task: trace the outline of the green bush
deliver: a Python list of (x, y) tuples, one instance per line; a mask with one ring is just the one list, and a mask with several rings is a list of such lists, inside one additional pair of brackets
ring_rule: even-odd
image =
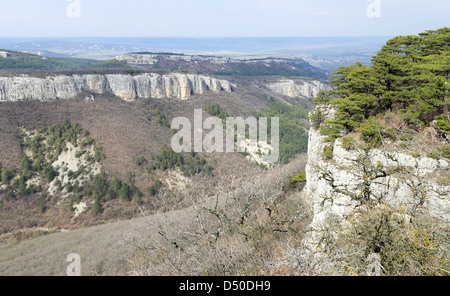
[(440, 223), (425, 214), (416, 211), (411, 212), (383, 204), (378, 206), (364, 207), (359, 208), (347, 218), (346, 223), (336, 223), (332, 225), (334, 237), (326, 237), (328, 262), (334, 262), (337, 269), (348, 275), (367, 275), (369, 262), (368, 257), (372, 254), (378, 254), (381, 276), (425, 276), (450, 275), (450, 265), (448, 232), (449, 230), (445, 223)]
[(377, 146), (381, 144), (383, 139), (381, 134), (383, 128), (375, 117), (370, 117), (369, 119), (361, 124), (361, 133), (360, 138), (367, 143), (372, 145), (373, 146)]
[(41, 195), (39, 202), (39, 206), (38, 208), (40, 213), (44, 213), (46, 208), (45, 205), (45, 201), (46, 197), (45, 195)]
[(105, 156), (103, 152), (103, 151), (102, 147), (98, 146), (97, 145), (94, 149), (94, 157), (97, 162), (100, 162)]
[(143, 204), (142, 197), (143, 196), (142, 192), (138, 189), (135, 194), (135, 203), (139, 206)]
[(170, 127), (170, 125), (166, 117), (161, 113), (159, 109), (157, 109), (154, 111), (154, 115), (156, 119), (156, 122), (165, 127), (171, 128)]
[(438, 160), (441, 158), (450, 158), (450, 145), (443, 145), (445, 146), (441, 146), (434, 150), (430, 153), (427, 156), (427, 157), (432, 158)]
[(228, 114), (218, 103), (214, 102), (207, 102), (204, 107), (204, 110), (209, 114), (212, 116), (217, 117), (223, 120), (224, 121), (226, 121), (226, 118), (230, 116)]
[(95, 198), (94, 200), (93, 211), (94, 215), (96, 215), (100, 213), (101, 213), (102, 208), (100, 202), (99, 198)]
[(130, 201), (131, 197), (133, 193), (129, 185), (124, 182), (123, 182), (120, 190), (119, 191), (119, 196), (125, 201)]
[(324, 159), (332, 159), (334, 155), (334, 146), (330, 145), (326, 145), (324, 148), (322, 155)]
[(353, 150), (357, 147), (356, 146), (354, 139), (349, 135), (342, 137), (342, 147), (347, 150)]
[(407, 142), (412, 140), (415, 137), (410, 133), (405, 133), (400, 136), (400, 140)]
[(292, 178), (291, 179), (291, 184), (296, 184), (300, 182), (306, 182), (306, 173), (305, 171), (301, 171), (300, 173)]
[(157, 190), (155, 186), (156, 185), (151, 185), (153, 186), (148, 187), (147, 192), (148, 192), (150, 196), (155, 196), (157, 192)]
[(136, 156), (134, 160), (134, 163), (139, 166), (141, 166), (145, 161), (145, 157), (143, 156)]
[(3, 184), (7, 185), (11, 179), (15, 176), (15, 173), (13, 169), (9, 168), (3, 168), (1, 174), (1, 180)]
[(414, 158), (420, 158), (421, 157), (421, 153), (419, 152), (413, 152), (412, 155)]
[(450, 134), (450, 117), (447, 115), (443, 114), (435, 117), (436, 123), (436, 127), (441, 133)]
[(309, 119), (311, 123), (316, 129), (319, 128), (322, 123), (324, 119), (324, 115), (320, 108), (315, 108), (314, 110), (310, 112), (309, 117)]

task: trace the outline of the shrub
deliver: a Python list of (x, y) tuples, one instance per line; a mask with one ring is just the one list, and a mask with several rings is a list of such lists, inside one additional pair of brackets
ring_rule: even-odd
[(433, 219), (425, 214), (414, 212), (409, 212), (401, 208), (397, 208), (384, 204), (359, 208), (347, 219), (345, 224), (335, 223), (332, 230), (337, 236), (331, 237), (328, 233), (326, 239), (329, 243), (327, 254), (329, 259), (335, 263), (336, 269), (348, 274), (357, 275), (367, 275), (367, 259), (370, 254), (376, 254), (380, 257), (381, 275), (389, 276), (450, 275), (450, 247), (448, 239), (448, 226)]
[(372, 145), (373, 146), (377, 146), (381, 144), (382, 144), (382, 130), (383, 128), (379, 123), (376, 117), (370, 117), (370, 118), (361, 124), (361, 133), (360, 137), (362, 141), (363, 140), (367, 143)]
[(68, 209), (70, 212), (74, 212), (75, 210), (73, 206), (73, 202), (72, 201), (68, 203)]
[(45, 207), (45, 200), (46, 196), (45, 195), (41, 195), (39, 202), (39, 211), (40, 213), (44, 213), (46, 208)]
[(125, 201), (130, 201), (130, 200), (132, 193), (130, 186), (124, 182), (123, 182), (120, 190), (119, 191), (119, 196)]
[(292, 178), (291, 177), (291, 181), (290, 181), (292, 185), (296, 185), (298, 183), (302, 182), (306, 182), (306, 173), (305, 171), (301, 171), (300, 173)]
[(100, 162), (104, 157), (104, 155), (102, 147), (98, 146), (96, 146), (94, 150), (94, 157), (97, 162)]
[(322, 153), (323, 158), (328, 159), (332, 159), (334, 155), (334, 146), (330, 145), (328, 145), (324, 147), (323, 154)]
[(171, 128), (170, 127), (170, 125), (167, 119), (159, 110), (160, 109), (156, 109), (154, 113), (155, 119), (156, 117), (156, 122), (165, 127)]
[(122, 186), (122, 182), (116, 177), (114, 177), (112, 183), (112, 188), (116, 194), (118, 193)]
[(9, 168), (4, 168), (1, 173), (1, 180), (3, 184), (7, 185), (11, 179), (15, 176), (15, 171)]
[(45, 178), (48, 182), (52, 182), (57, 175), (57, 173), (49, 163), (44, 169), (43, 172)]
[(400, 137), (400, 140), (407, 142), (412, 140), (414, 138), (412, 134), (408, 133), (404, 133), (406, 134), (402, 134)]
[(101, 206), (100, 202), (98, 198), (95, 198), (94, 202), (93, 211), (94, 215), (96, 215), (100, 213), (102, 209)]
[(213, 172), (213, 167), (211, 165), (207, 165), (205, 168), (205, 170), (208, 176), (212, 177), (213, 175), (212, 170)]
[(136, 156), (134, 160), (134, 163), (139, 166), (141, 166), (145, 161), (145, 157), (143, 156)]
[(354, 139), (349, 135), (342, 137), (342, 147), (347, 150), (352, 150), (356, 147)]
[(413, 152), (412, 155), (414, 158), (420, 158), (421, 157), (421, 153), (419, 152)]
[(434, 150), (430, 153), (427, 156), (427, 157), (432, 158), (438, 160), (442, 157), (443, 158), (450, 158), (450, 145), (443, 145), (445, 146), (441, 146)]
[(324, 119), (324, 115), (320, 108), (315, 108), (314, 110), (310, 112), (309, 117), (309, 119), (311, 123), (316, 129), (319, 128), (322, 123)]
[(150, 196), (155, 196), (157, 192), (156, 186), (154, 185), (150, 186), (147, 190), (147, 192), (148, 192)]
[(441, 156), (445, 158), (450, 158), (450, 145), (445, 145), (440, 147), (439, 148), (438, 146), (437, 151), (440, 155)]
[(435, 127), (442, 133), (446, 134), (450, 134), (450, 117), (447, 115), (443, 114), (435, 117), (436, 122)]
[(204, 110), (209, 114), (212, 116), (217, 117), (225, 121), (227, 117), (229, 117), (228, 113), (217, 103), (215, 102), (207, 102), (204, 107)]
[(82, 198), (80, 194), (73, 194), (71, 197), (72, 202), (74, 203), (78, 203), (80, 202)]
[(142, 205), (143, 204), (142, 197), (143, 196), (142, 192), (138, 189), (135, 194), (135, 201), (138, 206)]
[(80, 158), (82, 155), (86, 153), (86, 151), (84, 150), (80, 150), (82, 151), (78, 151), (75, 153), (75, 157), (77, 158)]

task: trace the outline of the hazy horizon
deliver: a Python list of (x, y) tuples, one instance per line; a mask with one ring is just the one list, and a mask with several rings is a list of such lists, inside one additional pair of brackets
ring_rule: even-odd
[(123, 53), (148, 51), (153, 52), (168, 52), (192, 54), (206, 54), (228, 56), (287, 56), (317, 55), (336, 56), (361, 55), (365, 56), (374, 54), (390, 37), (376, 37), (370, 36), (368, 37), (222, 37), (210, 38), (206, 37), (196, 38), (179, 38), (169, 37), (147, 38), (127, 37), (123, 38), (115, 37), (89, 37), (83, 38), (79, 37), (73, 38), (66, 37), (60, 38), (0, 38), (0, 48), (21, 51), (47, 51), (62, 54), (66, 56), (110, 58)]
[(399, 0), (395, 1), (379, 0), (342, 0), (338, 2), (333, 0), (280, 0), (276, 1), (264, 0), (193, 0), (187, 1), (177, 0), (157, 1), (117, 0), (43, 0), (39, 1), (25, 0), (19, 1), (3, 0), (0, 16), (0, 37), (39, 38), (87, 37), (140, 38), (243, 38), (256, 37), (260, 38), (289, 37), (345, 37), (410, 35), (448, 25), (448, 13), (450, 9), (450, 2), (438, 0), (421, 1), (417, 0)]

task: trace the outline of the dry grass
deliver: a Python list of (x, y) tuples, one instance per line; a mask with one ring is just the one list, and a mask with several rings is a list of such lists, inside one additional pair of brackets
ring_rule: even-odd
[[(133, 172), (133, 183), (146, 195), (146, 190), (152, 183), (150, 176), (162, 180), (166, 179), (165, 172), (155, 172), (149, 175), (144, 166), (139, 166), (134, 163), (135, 156), (145, 156), (148, 161), (151, 155), (157, 155), (164, 144), (170, 146), (172, 135), (170, 129), (157, 123), (153, 115), (156, 109), (160, 110), (170, 122), (176, 116), (186, 116), (192, 120), (194, 109), (202, 109), (207, 101), (217, 101), (230, 114), (237, 116), (251, 116), (246, 107), (258, 109), (267, 103), (260, 93), (244, 90), (233, 93), (211, 94), (193, 96), (189, 101), (171, 100), (139, 100), (131, 103), (109, 96), (96, 95), (93, 103), (85, 102), (84, 97), (91, 94), (84, 94), (74, 99), (65, 101), (61, 100), (48, 102), (1, 102), (0, 107), (0, 163), (5, 167), (18, 167), (22, 156), (15, 135), (23, 127), (30, 131), (60, 123), (66, 118), (73, 122), (79, 123), (82, 128), (89, 131), (98, 145), (102, 146), (106, 157), (102, 162), (103, 168), (110, 177), (115, 176), (122, 180), (127, 180), (128, 172)], [(125, 219), (130, 219), (139, 215), (140, 210), (133, 202), (127, 203), (117, 200), (106, 202), (103, 206), (104, 210), (101, 215), (93, 216), (91, 203), (87, 203), (87, 212), (73, 220), (66, 203), (59, 204), (59, 196), (46, 199), (47, 212), (43, 214), (38, 213), (39, 196), (35, 195), (12, 202), (5, 202), (4, 208), (0, 212), (0, 234), (17, 231), (24, 228), (45, 227), (55, 230), (63, 228), (70, 229)], [(247, 171), (252, 171), (256, 167), (238, 153), (204, 155), (214, 168), (228, 174), (242, 175)], [(162, 207), (173, 209), (185, 207), (181, 190), (165, 190), (158, 197), (144, 196), (144, 210), (149, 214)], [(217, 180), (203, 173), (190, 179), (207, 192), (213, 190)], [(4, 197), (0, 191), (0, 201)]]
[[(203, 189), (194, 185), (188, 192), (190, 206), (183, 209), (167, 211), (145, 217), (65, 232), (60, 232), (20, 242), (16, 241), (0, 244), (0, 275), (64, 275), (68, 264), (64, 261), (69, 253), (79, 253), (82, 260), (82, 271), (83, 275), (102, 274), (198, 274), (257, 274), (273, 272), (274, 263), (278, 260), (276, 251), (285, 243), (301, 240), (301, 232), (285, 231), (286, 224), (297, 230), (302, 230), (307, 223), (307, 211), (298, 198), (300, 192), (280, 190), (282, 185), (304, 168), (306, 156), (302, 156), (290, 164), (273, 171), (258, 173), (254, 171), (237, 180), (230, 175), (221, 174), (221, 182), (215, 187), (219, 189), (216, 196), (205, 196)], [(216, 204), (233, 219), (220, 231), (221, 222), (208, 209), (217, 209)], [(242, 225), (237, 223), (245, 210), (245, 204), (251, 196), (255, 197), (252, 201), (247, 222)], [(273, 208), (273, 214), (269, 217), (266, 206)], [(205, 222), (199, 224), (199, 218)], [(283, 220), (283, 225), (276, 223)], [(219, 230), (220, 236), (214, 235)]]
[(296, 160), (290, 165), (272, 170), (267, 174), (256, 174), (246, 180), (238, 179), (232, 176), (221, 175), (221, 181), (218, 185), (216, 194), (204, 200), (200, 191), (188, 191), (187, 195), (193, 205), (184, 212), (179, 212), (179, 218), (183, 223), (173, 222), (172, 211), (156, 219), (148, 217), (146, 229), (130, 234), (125, 243), (129, 248), (122, 265), (110, 265), (105, 274), (134, 275), (264, 275), (280, 273), (281, 268), (276, 264), (283, 260), (278, 252), (286, 244), (301, 244), (302, 234), (309, 222), (310, 209), (299, 196), (299, 192), (289, 190), (289, 179), (305, 167), (305, 157)]

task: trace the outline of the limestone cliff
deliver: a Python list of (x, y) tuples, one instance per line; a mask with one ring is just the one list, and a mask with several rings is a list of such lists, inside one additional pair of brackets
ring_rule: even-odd
[(203, 94), (207, 92), (218, 92), (222, 91), (231, 92), (232, 88), (231, 84), (227, 81), (199, 75), (173, 74), (162, 75), (153, 73), (148, 73), (134, 76), (119, 74), (109, 74), (105, 75), (99, 74), (74, 75), (70, 76), (62, 75), (39, 78), (27, 76), (7, 77), (0, 77), (0, 101), (12, 101), (35, 100), (45, 101), (55, 99), (69, 99), (74, 97), (80, 93), (86, 91), (98, 94), (113, 94), (124, 100), (128, 101), (136, 99), (153, 98), (172, 98), (185, 100), (194, 94)]
[[(344, 222), (346, 218), (360, 203), (361, 198), (382, 199), (393, 205), (422, 210), (445, 221), (450, 223), (450, 187), (447, 182), (441, 182), (448, 177), (449, 164), (448, 159), (436, 159), (425, 157), (415, 157), (409, 154), (391, 150), (383, 147), (366, 151), (356, 148), (348, 150), (344, 148), (340, 139), (336, 140), (334, 144), (324, 143), (325, 137), (321, 135), (318, 129), (311, 128), (309, 132), (308, 160), (306, 168), (307, 183), (305, 189), (305, 195), (313, 206), (314, 217), (311, 224), (312, 232), (308, 239), (310, 243), (317, 243), (322, 235), (321, 230), (326, 229), (327, 219), (333, 217)], [(326, 145), (333, 145), (333, 158), (327, 160), (321, 155)], [(328, 118), (333, 117), (333, 110), (321, 106), (324, 115)]]
[(285, 80), (280, 80), (274, 83), (268, 84), (267, 87), (274, 92), (283, 95), (293, 98), (294, 97), (312, 98), (316, 97), (319, 92), (325, 90), (323, 91), (329, 90), (329, 87), (325, 84), (321, 82), (316, 80), (310, 81), (294, 80), (284, 79)]

